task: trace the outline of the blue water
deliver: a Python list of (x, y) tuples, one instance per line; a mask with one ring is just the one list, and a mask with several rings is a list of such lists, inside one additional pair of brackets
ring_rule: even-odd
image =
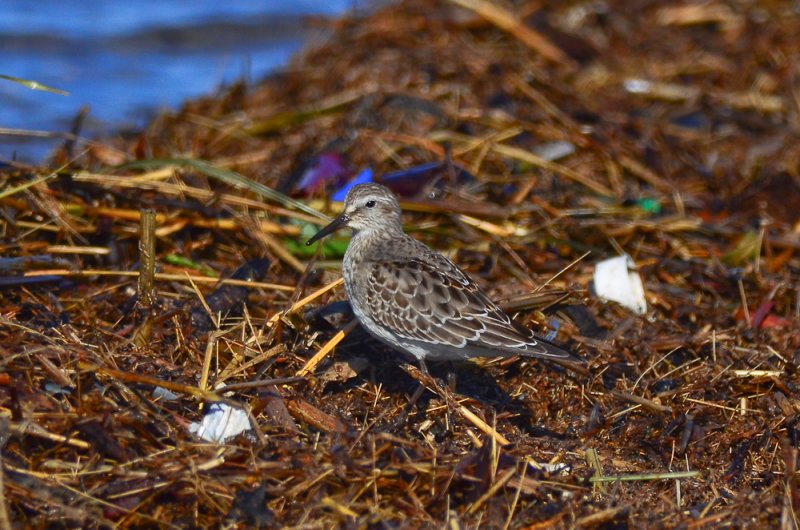
[(84, 105), (91, 110), (81, 135), (92, 136), (118, 130), (142, 127), (162, 109), (175, 109), (185, 100), (212, 92), (237, 79), (256, 81), (284, 64), (306, 42), (322, 32), (304, 22), (309, 15), (335, 17), (357, 6), (355, 0), (228, 0), (224, 2), (176, 0), (138, 0), (132, 3), (109, 0), (2, 0), (0, 7), (0, 74), (29, 79), (69, 92), (68, 97), (31, 89), (0, 79), (0, 161), (14, 159), (27, 162), (41, 162), (62, 139), (42, 138), (18, 132), (9, 134), (8, 129), (59, 132), (69, 131), (73, 118)]

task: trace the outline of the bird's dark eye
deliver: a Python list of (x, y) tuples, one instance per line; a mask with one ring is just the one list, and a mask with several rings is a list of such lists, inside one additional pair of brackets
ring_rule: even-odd
[(365, 206), (368, 208), (372, 208), (376, 206), (376, 201), (374, 200), (370, 200), (366, 202)]

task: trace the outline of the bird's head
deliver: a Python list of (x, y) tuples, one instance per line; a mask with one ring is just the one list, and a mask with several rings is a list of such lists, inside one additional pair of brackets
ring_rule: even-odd
[(392, 233), (402, 230), (401, 211), (398, 200), (390, 190), (382, 185), (373, 183), (355, 185), (347, 194), (344, 204), (344, 211), (305, 243), (309, 245), (342, 228), (348, 227), (355, 233), (363, 232)]

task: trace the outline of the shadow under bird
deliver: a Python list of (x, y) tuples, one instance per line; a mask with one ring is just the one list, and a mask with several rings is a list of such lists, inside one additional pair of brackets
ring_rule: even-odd
[(353, 233), (344, 257), (343, 274), (346, 291), (354, 313), (361, 324), (370, 334), (391, 347), (416, 358), (423, 372), (427, 373), (425, 360), (465, 360), (477, 357), (503, 357), (522, 356), (543, 358), (562, 363), (583, 363), (582, 359), (563, 349), (534, 335), (531, 331), (515, 322), (491, 300), (471, 278), (449, 259), (404, 233), (402, 226), (400, 205), (393, 193), (382, 184), (370, 183), (354, 186), (346, 196), (343, 213), (308, 240), (307, 246), (342, 228), (350, 228)]

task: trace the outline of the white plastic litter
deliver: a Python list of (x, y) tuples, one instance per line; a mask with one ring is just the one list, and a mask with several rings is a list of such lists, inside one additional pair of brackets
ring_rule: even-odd
[(569, 142), (561, 141), (555, 141), (553, 142), (548, 142), (534, 147), (533, 152), (540, 157), (548, 161), (555, 161), (568, 156), (574, 154), (576, 150), (575, 145)]
[(160, 399), (166, 401), (173, 401), (178, 399), (178, 395), (162, 387), (157, 387), (152, 391), (152, 396), (157, 399)]
[(210, 407), (200, 423), (192, 422), (189, 427), (190, 432), (209, 442), (220, 443), (224, 442), (226, 439), (234, 437), (243, 432), (249, 431), (251, 427), (247, 413), (241, 409), (230, 406), (224, 403), (214, 403)]
[(570, 465), (565, 463), (558, 463), (554, 464), (548, 463), (540, 463), (532, 460), (528, 460), (528, 465), (535, 470), (544, 472), (548, 474), (553, 475), (558, 474), (564, 472), (567, 474), (571, 473), (572, 469)]
[(593, 280), (595, 293), (603, 300), (616, 302), (640, 315), (647, 313), (647, 305), (641, 277), (635, 269), (635, 265), (631, 257), (627, 254), (602, 261), (596, 264)]

